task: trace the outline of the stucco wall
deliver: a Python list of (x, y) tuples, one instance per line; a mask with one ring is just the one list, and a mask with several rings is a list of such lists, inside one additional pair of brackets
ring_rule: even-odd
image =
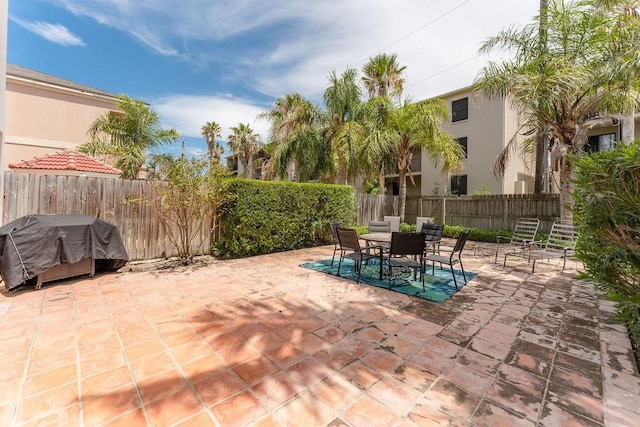
[(110, 111), (118, 111), (116, 99), (29, 81), (7, 76), (6, 105), (6, 140), (5, 151), (6, 165), (10, 163), (54, 153), (58, 151), (75, 147), (87, 141), (87, 131), (92, 122), (98, 117)]

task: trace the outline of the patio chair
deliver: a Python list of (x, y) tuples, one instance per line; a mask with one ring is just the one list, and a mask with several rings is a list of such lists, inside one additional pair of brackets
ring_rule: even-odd
[(534, 274), (536, 261), (542, 259), (563, 258), (563, 264), (562, 269), (564, 272), (567, 257), (573, 255), (577, 242), (578, 237), (576, 229), (571, 221), (558, 220), (554, 222), (546, 243), (542, 249), (534, 249), (510, 252), (505, 254), (503, 266), (506, 266), (506, 262), (507, 256), (516, 256), (524, 258), (529, 262), (533, 261), (531, 273)]
[(384, 216), (382, 221), (389, 222), (390, 226), (390, 232), (399, 232), (400, 224), (400, 216)]
[(334, 245), (334, 250), (332, 258), (331, 266), (333, 266), (334, 262), (335, 255), (339, 247), (339, 241), (336, 229), (342, 227), (342, 223), (340, 222), (330, 222), (329, 225)]
[(416, 220), (416, 231), (419, 232), (422, 230), (422, 225), (426, 223), (429, 224), (434, 224), (436, 220), (432, 217), (417, 217)]
[(521, 218), (517, 220), (511, 237), (503, 236), (497, 236), (497, 242), (494, 262), (497, 262), (497, 257), (501, 247), (510, 246), (511, 248), (518, 247), (524, 250), (529, 249), (531, 245), (534, 241), (540, 224), (540, 220), (536, 218)]
[(444, 229), (444, 225), (439, 224), (423, 223), (422, 225), (421, 232), (425, 234), (425, 255), (427, 255), (427, 251), (430, 245), (434, 254), (439, 253), (440, 249), (440, 245)]
[(386, 221), (370, 221), (368, 227), (368, 233), (390, 233), (391, 231), (390, 222)]
[(470, 234), (471, 230), (467, 229), (462, 232), (458, 237), (456, 242), (449, 256), (438, 254), (427, 255), (424, 257), (425, 267), (427, 261), (432, 261), (432, 275), (435, 275), (435, 264), (436, 262), (440, 263), (441, 269), (443, 264), (450, 266), (456, 289), (458, 289), (457, 280), (454, 271), (453, 266), (459, 263), (466, 284), (467, 281), (466, 276), (461, 259), (461, 253)]
[(391, 287), (392, 269), (398, 267), (413, 268), (414, 272), (414, 281), (417, 277), (417, 272), (420, 268), (420, 275), (424, 291), (424, 273), (422, 268), (425, 243), (425, 234), (421, 232), (420, 233), (410, 232), (393, 232), (391, 236), (391, 241), (386, 259), (388, 264), (388, 273), (389, 287)]
[[(341, 265), (344, 258), (352, 259), (355, 263), (355, 267), (358, 273), (357, 279), (357, 283), (359, 283), (361, 272), (361, 266), (362, 262), (367, 262), (368, 260), (378, 258), (380, 263), (379, 274), (379, 279), (382, 280), (382, 251), (382, 247), (378, 246), (367, 246), (361, 247), (355, 230), (342, 228), (337, 228), (336, 230), (338, 237), (340, 249), (340, 257), (337, 274), (339, 276)], [(371, 251), (373, 250), (377, 250), (377, 255)]]

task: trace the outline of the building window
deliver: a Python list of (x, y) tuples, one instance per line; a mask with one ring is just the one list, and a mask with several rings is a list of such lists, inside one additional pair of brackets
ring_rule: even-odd
[(464, 152), (464, 158), (468, 158), (468, 152), (467, 137), (462, 137), (456, 139), (462, 148)]
[(452, 122), (462, 121), (468, 119), (468, 98), (466, 97), (458, 100), (452, 101)]
[(607, 134), (591, 136), (588, 138), (588, 142), (584, 149), (585, 152), (590, 153), (594, 153), (599, 151), (608, 150), (614, 147), (616, 142), (616, 134), (614, 133)]
[(462, 195), (467, 195), (467, 175), (458, 175), (451, 177), (451, 184), (450, 186), (451, 190), (451, 194)]

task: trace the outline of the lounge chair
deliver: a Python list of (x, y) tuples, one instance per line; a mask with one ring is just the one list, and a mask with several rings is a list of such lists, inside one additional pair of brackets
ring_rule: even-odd
[(573, 255), (578, 239), (577, 231), (571, 221), (566, 221), (558, 220), (554, 222), (546, 243), (542, 249), (535, 249), (515, 251), (505, 254), (503, 266), (506, 266), (506, 262), (507, 256), (515, 256), (524, 258), (529, 262), (533, 261), (531, 273), (534, 274), (536, 261), (541, 259), (562, 258), (563, 262), (562, 270), (564, 271), (567, 257)]
[(511, 237), (503, 236), (497, 236), (497, 242), (494, 262), (497, 262), (498, 253), (502, 247), (509, 247), (513, 249), (517, 247), (524, 250), (529, 249), (531, 245), (534, 241), (540, 224), (540, 220), (536, 218), (519, 218), (516, 223)]

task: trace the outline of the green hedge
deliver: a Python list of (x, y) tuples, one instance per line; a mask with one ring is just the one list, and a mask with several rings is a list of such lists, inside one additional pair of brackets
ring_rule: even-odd
[(244, 257), (309, 247), (329, 242), (331, 237), (328, 226), (329, 222), (338, 221), (347, 226), (354, 225), (356, 216), (356, 205), (355, 190), (349, 186), (318, 184), (306, 184), (278, 181), (262, 181), (235, 178), (228, 183), (232, 200), (222, 207), (220, 214), (223, 232), (221, 237), (215, 244), (214, 255), (224, 257)]
[(619, 144), (614, 149), (580, 157), (576, 162), (574, 177), (574, 221), (578, 227), (579, 237), (576, 253), (578, 258), (584, 262), (586, 269), (583, 277), (593, 280), (616, 304), (619, 318), (627, 323), (631, 334), (635, 339), (640, 337), (640, 142), (637, 140), (629, 145)]

